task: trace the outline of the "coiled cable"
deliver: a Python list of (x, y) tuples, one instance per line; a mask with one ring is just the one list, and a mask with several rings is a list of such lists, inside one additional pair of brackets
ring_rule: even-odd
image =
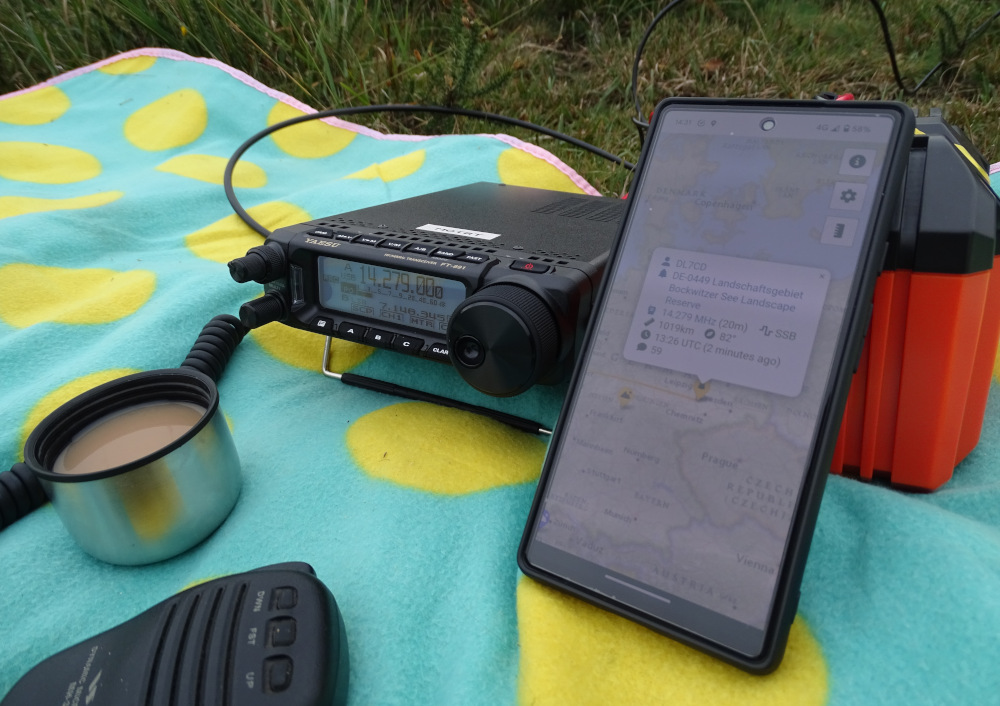
[(20, 518), (25, 516), (48, 501), (46, 494), (40, 482), (31, 470), (23, 463), (15, 463), (10, 470), (0, 473), (0, 530), (4, 529)]
[(181, 366), (192, 368), (210, 377), (214, 382), (218, 382), (235, 349), (249, 330), (234, 315), (219, 315), (210, 320), (203, 328)]

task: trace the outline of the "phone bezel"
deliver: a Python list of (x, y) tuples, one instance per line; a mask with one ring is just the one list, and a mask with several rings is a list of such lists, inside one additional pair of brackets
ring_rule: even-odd
[(787, 549), (776, 583), (761, 653), (751, 658), (717, 642), (710, 641), (680, 625), (664, 622), (528, 562), (527, 554), (537, 519), (567, 423), (563, 422), (575, 398), (585, 361), (593, 345), (596, 324), (610, 288), (611, 275), (617, 268), (636, 202), (629, 200), (589, 319), (588, 328), (553, 435), (518, 550), (517, 560), (520, 570), (527, 576), (557, 588), (754, 674), (766, 674), (776, 668), (782, 659), (789, 631), (797, 610), (799, 588), (854, 369), (857, 365), (868, 323), (875, 284), (886, 250), (888, 233), (898, 205), (914, 130), (914, 115), (907, 105), (890, 101), (837, 101), (698, 98), (670, 98), (659, 103), (654, 111), (631, 190), (635, 193), (644, 174), (662, 117), (673, 106), (703, 107), (708, 109), (769, 110), (776, 114), (825, 111), (893, 113), (896, 117), (894, 132), (887, 144), (886, 165), (880, 187), (881, 194), (865, 232), (854, 281), (848, 299), (847, 319), (842, 327), (824, 401), (817, 422), (817, 434), (789, 529)]

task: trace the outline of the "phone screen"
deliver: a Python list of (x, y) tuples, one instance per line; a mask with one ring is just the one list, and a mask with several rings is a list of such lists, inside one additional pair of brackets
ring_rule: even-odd
[(857, 296), (859, 263), (868, 261), (873, 216), (883, 191), (901, 116), (892, 110), (846, 111), (675, 105), (667, 107), (654, 123), (648, 147), (601, 302), (553, 442), (522, 546), (522, 563), (656, 624), (670, 626), (748, 658), (762, 653), (804, 483), (815, 462), (815, 448), (835, 369), (844, 346), (844, 327)]

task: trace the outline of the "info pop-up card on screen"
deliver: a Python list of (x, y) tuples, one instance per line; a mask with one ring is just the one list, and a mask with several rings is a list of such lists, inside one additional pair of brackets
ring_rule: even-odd
[(654, 250), (623, 353), (627, 360), (696, 375), (701, 383), (718, 380), (791, 397), (800, 395), (830, 280), (829, 271), (819, 268), (711, 254), (699, 253), (660, 247)]

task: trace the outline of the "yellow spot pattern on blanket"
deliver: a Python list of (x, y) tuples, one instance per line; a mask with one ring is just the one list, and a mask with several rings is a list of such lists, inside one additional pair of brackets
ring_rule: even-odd
[(565, 174), (556, 167), (535, 156), (518, 149), (511, 148), (501, 153), (498, 159), (497, 167), (500, 178), (503, 183), (517, 186), (522, 186), (576, 193), (583, 193), (582, 189), (578, 186)]
[(0, 177), (12, 180), (41, 184), (64, 184), (80, 182), (98, 176), (102, 169), (100, 161), (91, 154), (75, 148), (43, 143), (10, 141), (12, 142), (0, 142)]
[[(235, 258), (245, 255), (246, 251), (263, 243), (262, 237), (242, 221), (235, 213), (189, 234), (185, 240), (186, 246), (199, 257), (221, 263), (226, 263)], [(272, 230), (279, 227), (295, 224), (310, 220), (310, 216), (300, 208), (292, 204), (278, 201), (262, 204), (247, 209), (248, 214), (261, 225)]]
[[(369, 475), (408, 487), (444, 495), (462, 495), (489, 489), (534, 481), (539, 474), (547, 445), (532, 435), (479, 415), (422, 402), (407, 402), (382, 408), (363, 416), (351, 425), (346, 434), (347, 447), (356, 463)], [(461, 443), (442, 443), (442, 439), (460, 439)]]
[[(333, 126), (318, 120), (313, 120), (282, 129), (272, 134), (271, 138), (280, 149), (293, 156), (305, 159), (312, 159), (326, 157), (339, 152), (352, 142), (356, 135), (353, 131)], [(267, 124), (270, 125), (306, 114), (299, 110), (279, 101), (274, 106), (267, 116)]]
[(134, 313), (146, 303), (155, 289), (156, 277), (151, 271), (135, 270), (122, 272), (108, 269), (75, 269), (15, 263), (0, 267), (0, 318), (7, 324), (16, 328), (24, 328), (44, 322), (68, 324), (102, 324), (116, 321)]
[(206, 128), (208, 117), (207, 106), (203, 97), (198, 91), (191, 89), (180, 89), (157, 100), (137, 110), (125, 120), (124, 131), (126, 139), (135, 146), (146, 151), (159, 151), (187, 145), (198, 139)]
[(63, 404), (77, 396), (106, 382), (138, 372), (134, 369), (110, 369), (89, 374), (73, 380), (57, 388), (40, 399), (28, 414), (22, 428), (19, 449), (23, 449), (24, 444), (32, 430), (49, 414)]
[(52, 122), (60, 117), (70, 108), (71, 101), (59, 87), (48, 86), (0, 101), (0, 122), (18, 125), (38, 125)]
[(140, 56), (132, 58), (121, 59), (101, 67), (99, 71), (105, 74), (112, 75), (120, 75), (140, 73), (152, 67), (156, 61), (156, 57), (148, 56)]
[(371, 165), (344, 178), (351, 179), (368, 180), (379, 179), (387, 183), (409, 176), (418, 171), (425, 161), (426, 150), (419, 150), (414, 152)]
[(122, 197), (123, 193), (119, 191), (109, 191), (83, 196), (58, 199), (51, 199), (32, 197), (8, 196), (0, 196), (0, 219), (33, 213), (49, 211), (83, 209), (101, 206), (114, 201)]
[[(156, 167), (157, 171), (168, 173), (217, 185), (223, 184), (224, 171), (227, 164), (228, 158), (202, 154), (191, 154), (174, 157)], [(257, 188), (265, 186), (267, 182), (267, 176), (263, 169), (256, 165), (245, 160), (239, 160), (233, 171), (233, 186), (237, 188)]]
[[(275, 322), (253, 330), (251, 335), (264, 351), (278, 360), (294, 367), (314, 371), (320, 371), (325, 340), (325, 336), (289, 327), (281, 323)], [(371, 347), (334, 338), (331, 343), (329, 369), (335, 372), (344, 372), (356, 366), (366, 359), (374, 351)]]
[(701, 706), (705, 704), (728, 704), (743, 706), (808, 706), (826, 703), (828, 692), (827, 667), (818, 644), (800, 617), (792, 625), (786, 655), (778, 670), (764, 677), (750, 675), (652, 631), (527, 578), (521, 578), (517, 590), (520, 655), (519, 703), (540, 706), (571, 704), (609, 706), (643, 704), (670, 704), (674, 706)]

